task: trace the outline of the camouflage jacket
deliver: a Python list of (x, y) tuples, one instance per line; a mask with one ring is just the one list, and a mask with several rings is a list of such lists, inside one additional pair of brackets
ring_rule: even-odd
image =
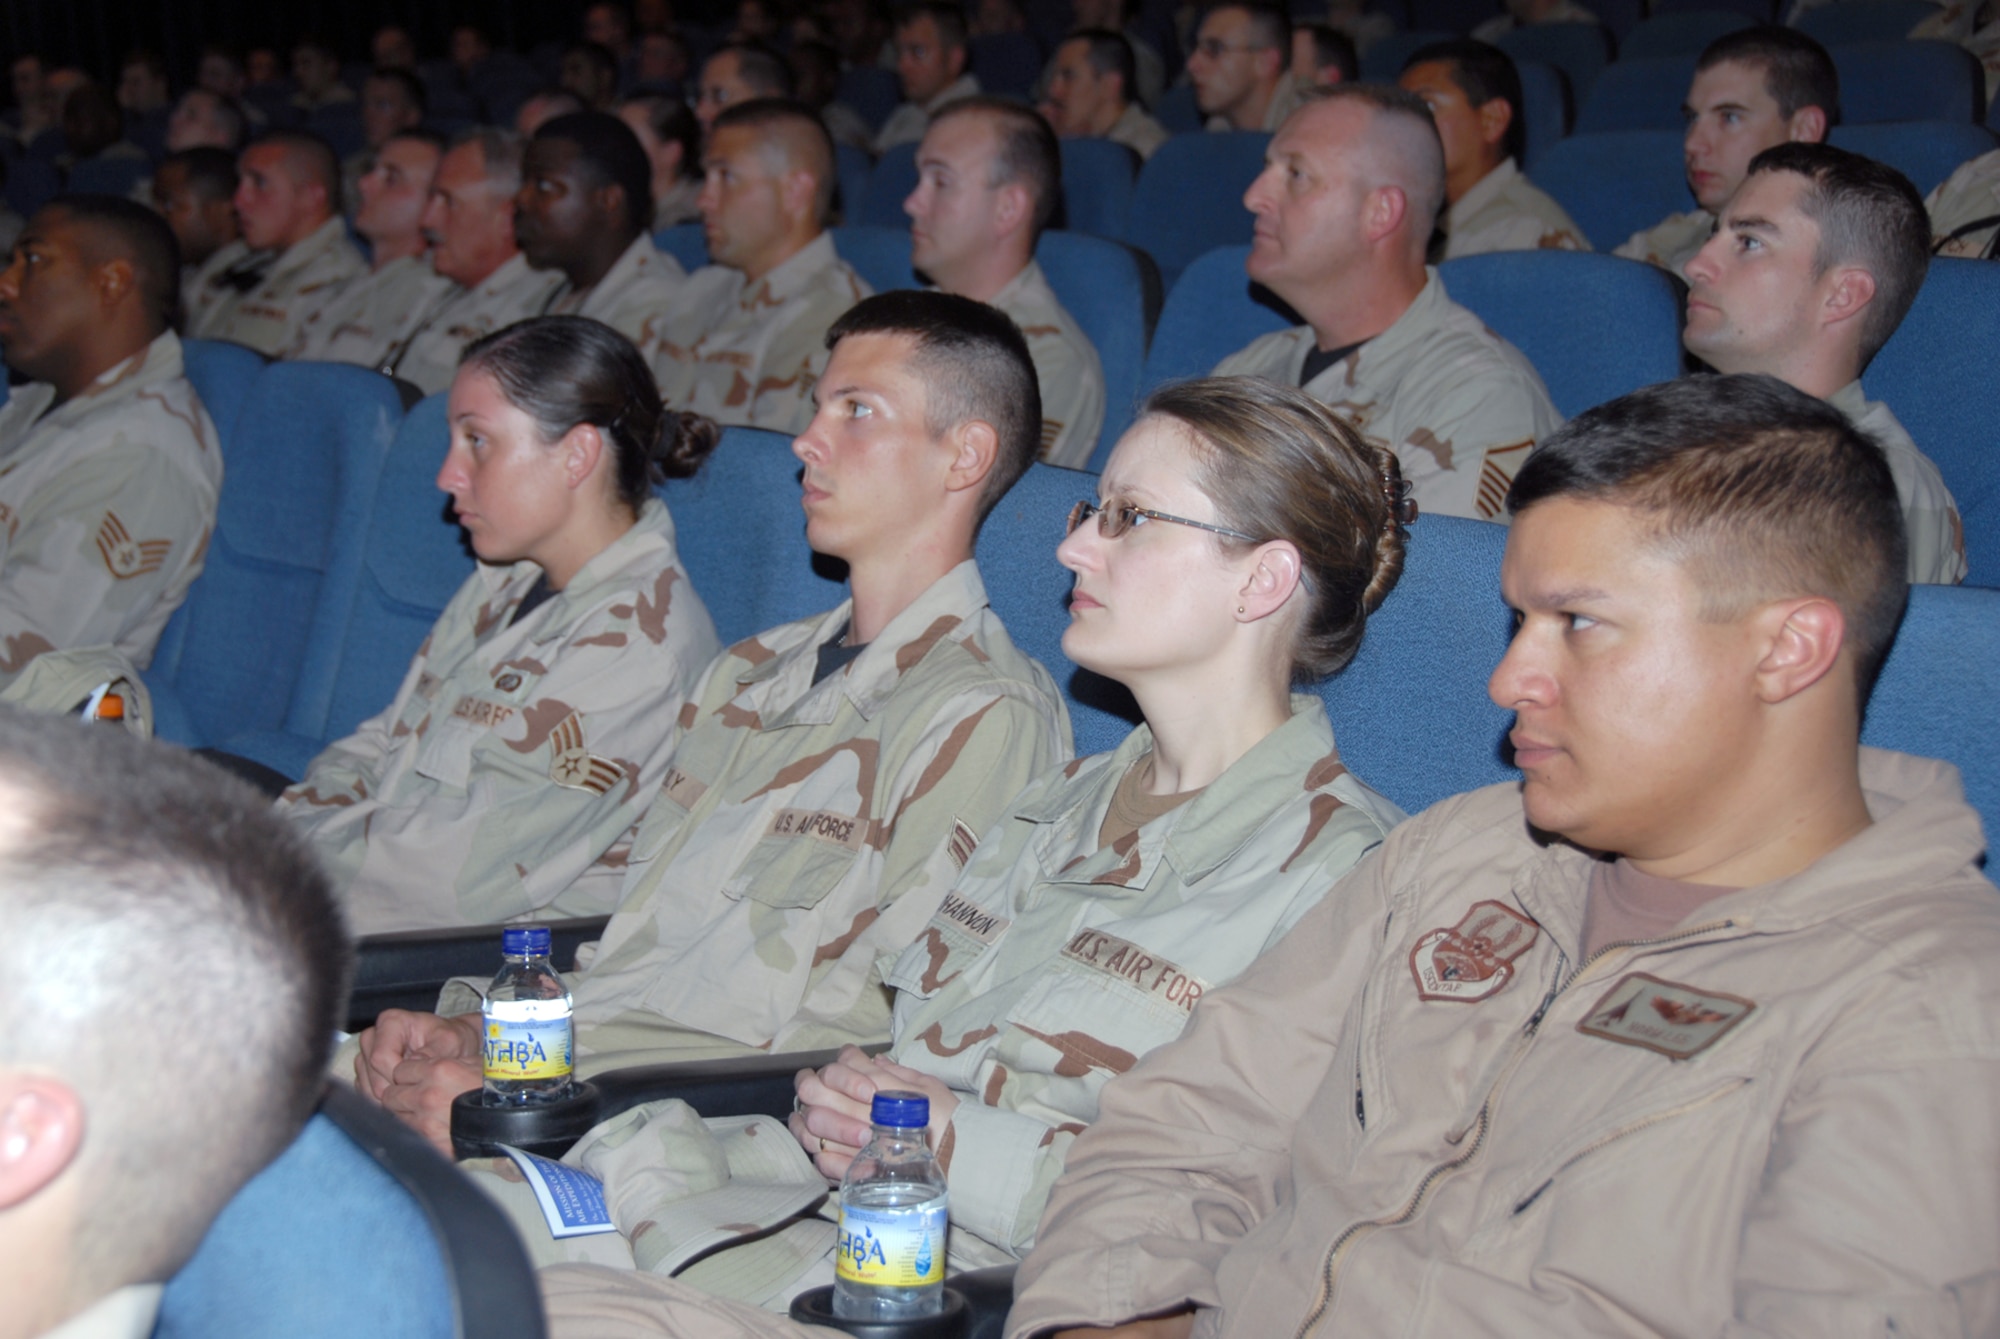
[(1967, 572), (1962, 519), (1936, 465), (1923, 454), (1885, 403), (1867, 400), (1859, 380), (1834, 393), (1827, 400), (1863, 432), (1882, 446), (1896, 484), (1906, 524), (1909, 580), (1913, 583), (1954, 584), (1962, 582)]
[(1444, 259), (1492, 252), (1541, 249), (1590, 250), (1590, 244), (1559, 203), (1531, 182), (1510, 156), (1484, 177), (1446, 211), (1442, 223), (1445, 234)]
[(193, 335), (243, 344), (266, 356), (277, 356), (293, 344), (308, 318), (331, 302), (341, 288), (367, 274), (368, 266), (346, 234), (344, 221), (336, 216), (277, 257), (248, 291), (224, 290), (200, 313)]
[(1078, 469), (1087, 469), (1102, 427), (1106, 396), (1101, 362), (1092, 343), (1058, 299), (1037, 261), (1032, 260), (992, 298), (990, 304), (1009, 316), (1023, 332), (1037, 375), (1042, 407), (1040, 459), (1048, 463)]
[(558, 272), (533, 270), (518, 252), (470, 291), (454, 286), (411, 333), (385, 355), (383, 370), (417, 386), (427, 395), (449, 390), (464, 348), (481, 337), (542, 312), (563, 280)]
[(1640, 260), (1685, 278), (1685, 266), (1712, 236), (1716, 225), (1716, 217), (1705, 210), (1698, 209), (1671, 215), (1652, 228), (1634, 234), (1612, 253), (1622, 258)]
[(311, 313), (281, 357), (296, 360), (333, 361), (378, 369), (397, 343), (407, 338), (439, 305), (454, 286), (434, 271), (423, 256), (397, 259), (348, 283), (333, 299)]
[(1974, 259), (1993, 258), (2000, 247), (2000, 149), (1965, 162), (1926, 199), (1937, 254)]
[(582, 316), (603, 322), (644, 348), (651, 341), (653, 324), (682, 302), (688, 276), (675, 258), (656, 249), (650, 236), (642, 231), (601, 279), (587, 291), (578, 292), (565, 280), (546, 306), (545, 314)]

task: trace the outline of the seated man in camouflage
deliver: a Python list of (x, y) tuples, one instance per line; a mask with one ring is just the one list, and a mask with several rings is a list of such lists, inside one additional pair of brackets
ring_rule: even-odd
[(168, 324), (178, 302), (179, 256), (168, 224), (146, 207), (113, 196), (61, 196), (29, 220), (0, 279), (0, 355), (30, 383), (16, 388), (0, 413), (0, 685), (10, 681), (41, 652), (111, 646), (142, 668), (149, 664), (162, 629), (199, 572), (215, 519), (223, 466), (215, 428), (183, 373), (181, 343)]
[[(818, 617), (766, 631), (722, 652), (692, 693), (664, 783), (635, 832), (620, 906), (587, 966), (574, 981), (579, 1067), (585, 1074), (637, 1063), (884, 1041), (891, 1019), (884, 969), (920, 934), (978, 840), (1022, 786), (1068, 754), (1067, 714), (1046, 671), (1014, 648), (988, 604), (971, 552), (980, 522), (1034, 458), (1040, 417), (1032, 365), (1017, 329), (992, 309), (952, 295), (905, 291), (874, 298), (838, 322), (826, 338), (833, 351), (812, 424), (793, 446), (804, 465), (803, 503), (812, 547), (849, 563), (852, 600)], [(359, 1044), (358, 1086), (445, 1148), (451, 1098), (481, 1085), (478, 999), (447, 991), (441, 1015), (388, 1011)]]
[(654, 321), (653, 365), (668, 405), (702, 414), (720, 423), (798, 433), (813, 419), (813, 384), (828, 355), (822, 339), (831, 323), (872, 290), (836, 253), (826, 230), (837, 180), (833, 144), (820, 118), (798, 102), (766, 98), (731, 105), (715, 118), (704, 153), (706, 180), (700, 202), (711, 263), (691, 276), (677, 302)]

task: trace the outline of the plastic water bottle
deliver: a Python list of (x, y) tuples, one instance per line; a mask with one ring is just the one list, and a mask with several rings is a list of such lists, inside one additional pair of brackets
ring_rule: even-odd
[(547, 926), (510, 927), (503, 931), (503, 965), (488, 988), (484, 1008), (483, 1074), (488, 1103), (520, 1105), (563, 1098), (571, 1088), (573, 1038), (571, 994), (550, 964), (551, 932)]
[(840, 1191), (839, 1247), (832, 1313), (842, 1319), (895, 1321), (941, 1313), (946, 1249), (947, 1195), (945, 1175), (927, 1145), (928, 1098), (909, 1092), (878, 1092), (872, 1102), (873, 1136), (850, 1165)]

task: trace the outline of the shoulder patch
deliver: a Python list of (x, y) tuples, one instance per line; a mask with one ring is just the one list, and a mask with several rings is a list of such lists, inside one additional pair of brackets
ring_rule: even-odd
[(977, 836), (962, 820), (955, 817), (947, 838), (947, 852), (958, 870), (962, 871), (966, 867), (978, 844)]
[(1429, 931), (1418, 939), (1410, 954), (1411, 971), (1421, 999), (1471, 1003), (1486, 999), (1500, 992), (1514, 976), (1513, 962), (1539, 937), (1540, 927), (1532, 920), (1497, 901), (1485, 900), (1475, 903), (1456, 926)]
[(1576, 1026), (1579, 1033), (1658, 1052), (1675, 1060), (1685, 1060), (1714, 1044), (1758, 1007), (1752, 1000), (1672, 982), (1635, 971), (1621, 978)]
[(549, 737), (550, 755), (549, 776), (557, 785), (601, 795), (606, 793), (624, 777), (624, 769), (614, 761), (591, 754), (586, 748), (580, 716), (572, 710), (551, 732)]
[(106, 511), (96, 535), (96, 545), (107, 568), (116, 579), (124, 580), (155, 572), (163, 566), (171, 549), (171, 541), (167, 539), (135, 541), (124, 524), (114, 512)]

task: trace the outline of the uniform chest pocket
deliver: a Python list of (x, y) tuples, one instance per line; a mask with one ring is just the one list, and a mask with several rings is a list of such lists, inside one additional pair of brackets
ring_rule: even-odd
[(1007, 1023), (1063, 1053), (1070, 1060), (1110, 1074), (1122, 1073), (1149, 1051), (1179, 1036), (1209, 983), (1174, 963), (1167, 955), (1103, 931), (1084, 929), (1074, 934), (1042, 978), (1028, 987), (1007, 1015)]
[(771, 812), (748, 855), (722, 891), (729, 897), (781, 909), (804, 909), (816, 906), (848, 876), (870, 834), (870, 820), (831, 809), (783, 808)]
[(419, 774), (448, 786), (463, 789), (469, 782), (473, 749), (482, 736), (511, 722), (520, 710), (515, 705), (483, 696), (468, 694), (459, 697), (442, 710), (433, 712), (430, 723), (416, 757), (415, 769)]

